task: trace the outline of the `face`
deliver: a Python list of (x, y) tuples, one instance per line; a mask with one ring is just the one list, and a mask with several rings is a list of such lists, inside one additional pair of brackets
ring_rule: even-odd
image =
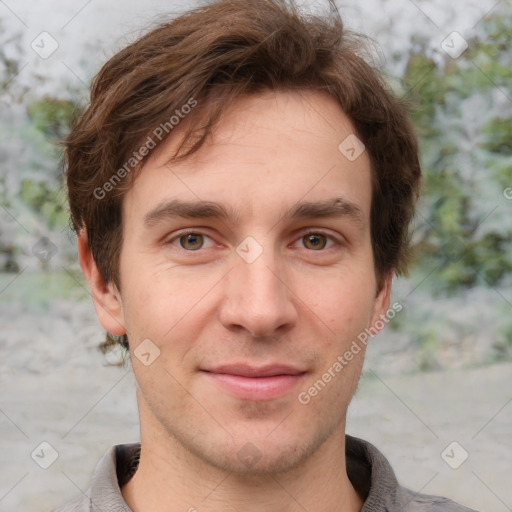
[(167, 162), (177, 142), (174, 138), (154, 153), (123, 200), (124, 237), (120, 261), (120, 294), (110, 284), (94, 295), (101, 324), (112, 333), (127, 333), (137, 383), (142, 437), (170, 439), (209, 465), (240, 473), (290, 470), (344, 434), (346, 409), (358, 383), (365, 345), (349, 360), (343, 357), (361, 332), (373, 325), (389, 306), (389, 277), (379, 290), (375, 278), (370, 233), (371, 180), (369, 159), (365, 151), (351, 162), (337, 148), (355, 130), (333, 98), (320, 92), (268, 92), (238, 100), (225, 111), (210, 140), (196, 154), (177, 164)]

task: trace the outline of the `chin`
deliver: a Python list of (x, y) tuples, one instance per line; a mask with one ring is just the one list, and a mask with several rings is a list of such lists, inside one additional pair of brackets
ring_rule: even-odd
[(234, 437), (221, 441), (212, 439), (202, 444), (196, 443), (190, 444), (185, 442), (186, 448), (203, 462), (222, 471), (241, 476), (254, 477), (276, 475), (289, 472), (302, 465), (316, 452), (326, 439), (326, 436), (321, 434), (305, 436), (297, 434), (293, 439), (289, 430), (283, 432), (270, 438), (268, 433), (259, 437), (252, 437), (246, 433), (242, 438)]

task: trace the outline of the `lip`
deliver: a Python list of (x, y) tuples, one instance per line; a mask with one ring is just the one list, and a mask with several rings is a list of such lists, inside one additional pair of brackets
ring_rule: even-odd
[(216, 385), (223, 390), (240, 399), (256, 401), (268, 401), (279, 397), (285, 394), (297, 386), (303, 379), (306, 372), (296, 368), (286, 365), (270, 365), (259, 368), (241, 364), (234, 365), (226, 365), (202, 371), (206, 377), (214, 381)]
[(289, 365), (279, 364), (272, 364), (259, 367), (254, 367), (243, 363), (241, 364), (234, 364), (226, 365), (210, 368), (203, 370), (217, 374), (225, 374), (246, 377), (260, 378), (265, 377), (270, 377), (280, 375), (297, 375), (305, 372), (304, 371)]

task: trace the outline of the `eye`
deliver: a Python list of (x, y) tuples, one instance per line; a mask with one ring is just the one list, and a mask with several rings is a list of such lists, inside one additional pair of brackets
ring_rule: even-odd
[(180, 244), (177, 246), (181, 249), (192, 252), (201, 249), (205, 248), (205, 244), (206, 240), (214, 241), (209, 237), (201, 233), (195, 232), (185, 232), (187, 233), (182, 233), (172, 238), (167, 243), (171, 245), (175, 245)]
[(339, 243), (333, 237), (322, 232), (312, 231), (302, 234), (302, 236), (299, 240), (303, 242), (305, 248), (315, 251), (320, 251), (326, 248), (327, 244), (331, 241), (331, 246), (327, 247), (329, 248)]

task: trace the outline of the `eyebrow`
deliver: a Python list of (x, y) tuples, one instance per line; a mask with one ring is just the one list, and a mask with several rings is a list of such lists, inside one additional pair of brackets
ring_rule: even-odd
[[(242, 217), (240, 212), (216, 202), (206, 201), (184, 201), (175, 199), (160, 204), (144, 216), (144, 225), (149, 228), (163, 221), (173, 218), (184, 218), (195, 219), (210, 218), (236, 222)], [(339, 197), (325, 200), (313, 202), (300, 201), (294, 204), (284, 215), (281, 220), (284, 221), (331, 217), (335, 218), (348, 217), (362, 225), (365, 223), (365, 217), (361, 209), (355, 204), (342, 198)]]

